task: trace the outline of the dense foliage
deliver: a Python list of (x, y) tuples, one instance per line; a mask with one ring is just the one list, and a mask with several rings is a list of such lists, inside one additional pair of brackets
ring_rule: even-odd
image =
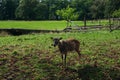
[[(108, 18), (106, 17), (112, 16), (113, 12), (114, 12), (115, 15), (117, 13), (119, 15), (117, 11), (120, 9), (120, 0), (0, 0), (0, 19), (3, 20), (12, 20), (16, 19), (27, 20), (56, 20), (61, 19), (56, 13), (57, 10), (60, 10), (67, 7), (69, 4), (70, 8), (74, 8), (76, 9), (75, 12), (79, 13), (79, 18), (77, 19), (81, 20), (79, 19), (83, 20), (84, 18), (89, 19)], [(118, 15), (117, 17), (119, 17)]]

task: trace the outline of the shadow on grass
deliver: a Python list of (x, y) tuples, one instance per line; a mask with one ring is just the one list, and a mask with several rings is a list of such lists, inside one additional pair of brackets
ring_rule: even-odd
[(62, 65), (55, 64), (54, 62), (50, 62), (51, 67), (46, 66), (46, 69), (44, 66), (44, 70), (47, 70), (49, 74), (48, 76), (50, 77), (47, 79), (52, 80), (57, 80), (55, 79), (60, 80), (120, 80), (120, 69), (116, 68), (117, 67), (112, 67), (98, 66), (88, 65), (84, 65), (77, 67), (73, 67), (69, 66), (66, 68), (60, 68)]
[(98, 66), (96, 67), (92, 65), (82, 65), (78, 67), (72, 67), (70, 66), (66, 68), (62, 68), (62, 66), (61, 64), (56, 62), (55, 60), (51, 58), (51, 56), (42, 58), (44, 57), (39, 56), (39, 54), (34, 54), (20, 55), (13, 53), (15, 54), (9, 55), (5, 55), (1, 54), (0, 57), (1, 58), (0, 61), (0, 78), (4, 80), (4, 79), (9, 80), (41, 80), (120, 80), (120, 70), (119, 68), (113, 67), (108, 68), (103, 66)]
[(104, 74), (102, 68), (90, 66), (91, 65), (87, 65), (82, 68), (78, 69), (78, 74), (80, 79), (81, 78), (83, 80), (106, 80), (102, 78), (104, 78)]
[(120, 80), (120, 70), (119, 70), (115, 68), (110, 68), (100, 67), (96, 67), (89, 65), (85, 65), (83, 66), (81, 68), (81, 66), (76, 69), (74, 69), (69, 67), (65, 70), (68, 72), (75, 72), (75, 74), (79, 75), (77, 76), (73, 79), (82, 80)]

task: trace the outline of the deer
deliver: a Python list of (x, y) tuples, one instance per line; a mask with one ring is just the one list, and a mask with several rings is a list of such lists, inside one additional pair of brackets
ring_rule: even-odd
[(74, 39), (70, 39), (62, 40), (62, 37), (58, 38), (54, 38), (52, 37), (50, 38), (54, 41), (53, 42), (52, 46), (56, 47), (57, 45), (59, 50), (60, 51), (62, 60), (62, 65), (63, 63), (66, 67), (66, 63), (67, 53), (72, 51), (76, 51), (78, 54), (79, 58), (79, 60), (81, 56), (79, 46), (80, 48), (80, 42), (78, 40)]

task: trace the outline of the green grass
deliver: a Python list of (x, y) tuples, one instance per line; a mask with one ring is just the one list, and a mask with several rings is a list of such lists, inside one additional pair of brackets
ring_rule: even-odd
[[(17, 28), (22, 29), (35, 29), (50, 30), (64, 30), (62, 29), (66, 28), (66, 21), (0, 21), (0, 28), (15, 28), (19, 29)], [(77, 26), (75, 25), (82, 26), (84, 25), (83, 21), (72, 21), (72, 26)], [(100, 23), (97, 21), (92, 21), (94, 22), (90, 21), (87, 21), (87, 25), (97, 25)], [(106, 20), (102, 20), (101, 23), (101, 25), (107, 25), (108, 23), (108, 21)]]
[[(33, 34), (17, 36), (12, 36), (0, 37), (0, 79), (5, 79), (24, 80), (111, 80), (109, 79), (115, 80), (119, 79), (120, 74), (120, 65), (119, 67), (120, 61), (120, 31), (118, 30), (117, 32), (117, 30), (110, 33), (109, 31), (102, 31), (88, 32), (60, 33), (53, 33), (37, 34)], [(49, 38), (52, 37), (63, 37), (63, 39), (71, 38), (75, 38), (81, 42), (81, 52), (82, 56), (80, 60), (78, 60), (78, 56), (75, 52), (71, 52), (67, 57), (67, 68), (62, 68), (61, 58), (59, 52), (55, 52), (57, 49), (57, 47), (55, 48), (51, 46), (52, 42), (53, 41)]]
[(66, 22), (64, 21), (0, 21), (0, 28), (13, 28), (26, 29), (37, 29), (50, 30), (59, 30), (60, 28), (60, 30), (65, 28), (66, 24)]

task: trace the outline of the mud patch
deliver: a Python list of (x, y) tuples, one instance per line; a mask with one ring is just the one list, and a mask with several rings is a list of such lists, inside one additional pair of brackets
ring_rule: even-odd
[(0, 29), (0, 36), (9, 35), (17, 36), (26, 34), (37, 33), (48, 33), (52, 32), (53, 33), (58, 33), (62, 31), (58, 30), (37, 30), (23, 29)]

